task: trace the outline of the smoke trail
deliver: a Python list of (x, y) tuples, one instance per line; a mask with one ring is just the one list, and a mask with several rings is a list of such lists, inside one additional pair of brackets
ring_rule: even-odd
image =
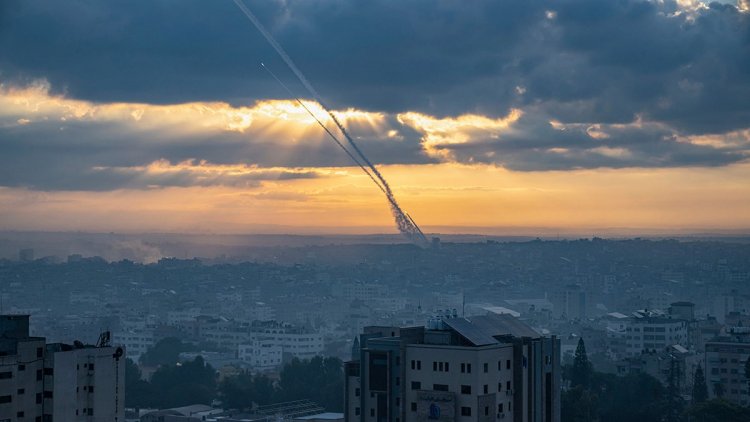
[[(349, 156), (368, 174), (384, 193), (389, 203), (399, 231), (415, 243), (421, 246), (427, 245), (427, 240), (419, 227), (406, 215), (397, 202), (389, 185), (385, 179), (359, 148), (335, 115), (325, 104), (320, 96), (304, 75), (297, 67), (289, 56), (257, 18), (244, 4), (241, 0), (234, 0), (235, 3), (245, 15), (254, 25), (279, 55), (300, 81), (331, 118), (362, 161), (372, 173), (371, 175), (365, 167), (345, 148)], [(338, 144), (343, 148), (342, 144), (325, 128)]]
[(322, 122), (289, 88), (262, 62), (261, 66), (286, 90), (289, 95), (295, 99), (295, 100), (306, 112), (312, 116), (315, 121), (319, 124), (330, 137), (362, 170), (379, 188), (383, 193), (387, 193), (383, 186), (375, 179), (368, 169), (368, 168), (363, 165), (339, 140)]

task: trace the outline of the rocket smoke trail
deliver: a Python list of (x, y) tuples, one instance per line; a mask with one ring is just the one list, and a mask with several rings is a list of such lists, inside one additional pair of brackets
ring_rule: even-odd
[[(411, 218), (402, 210), (386, 180), (360, 149), (348, 133), (343, 125), (325, 104), (320, 96), (304, 75), (297, 67), (289, 56), (251, 11), (245, 5), (241, 0), (234, 0), (235, 3), (245, 15), (254, 25), (279, 55), (290, 69), (325, 111), (336, 125), (359, 158), (358, 160), (313, 114), (307, 107), (303, 106), (327, 132), (332, 138), (362, 169), (384, 193), (389, 204), (399, 231), (417, 245), (422, 246), (427, 245), (427, 240), (421, 230)], [(298, 103), (303, 103), (297, 99)]]
[(359, 160), (357, 157), (352, 154), (320, 119), (285, 85), (265, 64), (261, 62), (261, 66), (286, 90), (289, 95), (293, 97), (298, 104), (309, 114), (311, 115), (318, 124), (331, 138), (369, 177), (379, 188), (384, 194), (386, 191), (367, 169)]

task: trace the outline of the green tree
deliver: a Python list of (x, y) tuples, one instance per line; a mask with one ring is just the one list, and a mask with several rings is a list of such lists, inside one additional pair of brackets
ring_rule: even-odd
[(686, 412), (690, 420), (698, 422), (745, 422), (750, 421), (750, 409), (738, 405), (721, 399), (715, 399), (695, 404)]
[(149, 407), (153, 405), (154, 392), (150, 383), (142, 379), (141, 371), (137, 365), (130, 359), (125, 359), (125, 407)]
[(342, 392), (344, 388), (344, 382), (343, 365), (340, 359), (332, 357), (325, 358), (315, 357), (309, 360), (292, 359), (281, 371), (279, 382), (279, 393), (282, 400), (290, 400), (310, 399), (330, 411), (341, 411), (343, 407)]
[(253, 378), (250, 372), (245, 371), (235, 376), (225, 378), (221, 383), (218, 390), (223, 403), (226, 408), (245, 410), (253, 408), (253, 399), (255, 395), (253, 388)]
[(572, 367), (570, 373), (571, 387), (580, 386), (578, 385), (588, 388), (593, 370), (591, 362), (588, 359), (584, 341), (583, 338), (579, 338)]
[(678, 422), (683, 411), (684, 404), (680, 392), (680, 378), (681, 372), (679, 364), (672, 356), (670, 362), (670, 368), (668, 374), (665, 422)]
[(174, 337), (168, 337), (161, 340), (148, 350), (145, 354), (141, 356), (140, 362), (144, 365), (152, 366), (167, 365), (175, 365), (178, 361), (179, 354), (183, 352), (190, 351), (194, 349), (191, 345), (184, 343), (179, 339)]
[(660, 381), (646, 373), (633, 373), (623, 376), (593, 372), (592, 386), (599, 394), (599, 406), (598, 413), (602, 421), (613, 422), (660, 422), (664, 420), (666, 414), (665, 410), (666, 390)]
[(708, 398), (708, 391), (705, 377), (701, 366), (700, 365), (696, 368), (693, 379), (692, 399), (693, 403), (700, 403), (705, 402)]
[(598, 397), (589, 390), (585, 389), (580, 385), (577, 386), (561, 393), (561, 418), (562, 422), (590, 422), (599, 420), (598, 416), (599, 408)]
[(154, 390), (159, 392), (156, 398), (157, 406), (162, 407), (175, 407), (193, 404), (210, 404), (216, 396), (216, 371), (209, 365), (205, 363), (202, 357), (198, 356), (194, 360), (173, 366), (162, 366), (154, 373), (151, 379), (151, 384)]
[(226, 407), (245, 410), (253, 408), (254, 404), (261, 405), (272, 404), (276, 399), (277, 393), (272, 381), (266, 375), (257, 375), (253, 376), (248, 370), (235, 376), (229, 377), (223, 380), (220, 385), (218, 390), (223, 401)]

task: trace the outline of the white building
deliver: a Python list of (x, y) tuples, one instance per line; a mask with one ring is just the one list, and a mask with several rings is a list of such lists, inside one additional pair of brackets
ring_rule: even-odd
[(124, 374), (125, 370), (124, 351), (121, 347), (98, 346), (72, 345), (58, 343), (45, 344), (45, 338), (29, 336), (29, 317), (25, 315), (1, 315), (0, 323), (0, 421), (111, 422), (124, 422)]
[(127, 352), (127, 358), (132, 359), (135, 363), (139, 362), (141, 356), (147, 352), (149, 348), (153, 347), (156, 343), (153, 330), (148, 328), (142, 328), (138, 329), (133, 329), (125, 331), (120, 331), (113, 334), (113, 343), (124, 346)]
[(661, 351), (672, 345), (680, 345), (684, 347), (688, 347), (688, 329), (686, 321), (678, 319), (673, 319), (660, 316), (645, 316), (641, 313), (636, 313), (634, 317), (628, 320), (625, 336), (626, 350), (626, 355), (633, 356), (641, 354), (644, 350), (653, 351)]
[(248, 364), (251, 368), (263, 371), (276, 369), (281, 366), (283, 351), (282, 347), (271, 340), (256, 340), (246, 344), (239, 345), (238, 350), (238, 358)]

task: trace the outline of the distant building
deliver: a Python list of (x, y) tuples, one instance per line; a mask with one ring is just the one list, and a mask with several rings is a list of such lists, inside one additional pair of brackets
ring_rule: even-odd
[(45, 344), (45, 338), (29, 336), (29, 317), (25, 315), (1, 315), (0, 320), (0, 420), (53, 421), (57, 422), (104, 421), (124, 421), (124, 350), (118, 347), (102, 346), (70, 345), (58, 343)]
[(748, 380), (745, 376), (745, 363), (750, 355), (750, 327), (735, 327), (729, 329), (727, 335), (715, 338), (705, 343), (705, 374), (710, 398), (714, 398), (720, 395), (725, 399), (743, 406), (748, 405)]
[(688, 332), (687, 321), (680, 319), (674, 319), (659, 315), (651, 315), (647, 313), (636, 313), (634, 317), (629, 319), (625, 337), (626, 347), (626, 355), (633, 356), (639, 355), (645, 351), (661, 351), (672, 345), (680, 345), (684, 347), (688, 347)]
[(562, 318), (573, 319), (578, 318), (582, 319), (588, 317), (589, 299), (587, 292), (579, 285), (575, 284), (570, 284), (559, 290), (553, 291), (550, 296), (550, 300), (553, 306), (553, 316), (557, 318)]
[(469, 318), (449, 317), (430, 320), (428, 327), (366, 327), (355, 344), (353, 360), (345, 364), (345, 417), (347, 421), (419, 421), (430, 420), (453, 421), (534, 421), (555, 422), (560, 420), (560, 341), (555, 337), (543, 337), (511, 315), (488, 314)]

